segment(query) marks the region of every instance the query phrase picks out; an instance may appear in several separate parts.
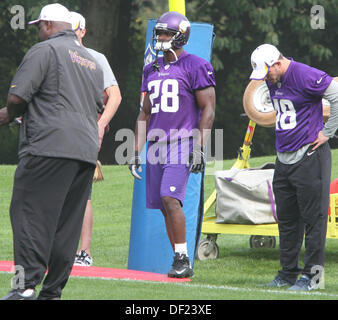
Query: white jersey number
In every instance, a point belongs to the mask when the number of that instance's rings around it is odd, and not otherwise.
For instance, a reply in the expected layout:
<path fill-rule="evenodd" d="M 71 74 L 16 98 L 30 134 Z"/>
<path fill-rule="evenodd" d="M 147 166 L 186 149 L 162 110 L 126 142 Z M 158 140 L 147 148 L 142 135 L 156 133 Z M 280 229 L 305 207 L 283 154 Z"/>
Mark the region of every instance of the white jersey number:
<path fill-rule="evenodd" d="M 280 99 L 279 102 L 277 98 L 273 100 L 274 104 L 274 107 L 277 112 L 276 119 L 276 130 L 289 130 L 295 128 L 297 124 L 296 113 L 296 111 L 293 104 L 291 100 L 285 99 Z"/>
<path fill-rule="evenodd" d="M 179 88 L 178 81 L 174 79 L 167 79 L 163 80 L 154 80 L 148 83 L 148 90 L 151 91 L 154 87 L 154 91 L 149 95 L 150 101 L 152 106 L 151 113 L 158 113 L 160 110 L 164 112 L 169 112 L 173 113 L 179 111 Z M 154 104 L 154 100 L 159 97 L 161 97 L 160 102 Z M 162 85 L 162 91 L 161 88 L 161 83 Z"/>

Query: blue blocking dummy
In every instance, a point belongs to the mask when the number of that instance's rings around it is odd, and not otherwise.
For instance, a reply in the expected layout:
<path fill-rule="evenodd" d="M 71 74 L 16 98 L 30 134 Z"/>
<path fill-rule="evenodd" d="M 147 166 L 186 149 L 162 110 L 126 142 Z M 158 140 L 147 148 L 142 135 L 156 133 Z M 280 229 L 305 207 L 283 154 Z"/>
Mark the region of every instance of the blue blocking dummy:
<path fill-rule="evenodd" d="M 167 235 L 164 218 L 160 210 L 146 209 L 146 165 L 142 164 L 141 180 L 134 179 L 134 184 L 131 223 L 129 248 L 128 269 L 166 274 L 171 269 L 174 253 Z M 186 219 L 186 236 L 188 248 L 188 255 L 193 267 L 195 252 L 200 236 L 203 217 L 204 189 L 203 185 L 204 177 L 200 172 L 199 174 L 190 174 L 189 180 L 187 186 L 185 199 L 183 205 L 183 209 Z M 188 44 L 184 46 L 184 50 L 210 61 L 214 37 L 213 30 L 213 25 L 202 23 L 191 23 L 191 31 Z M 144 59 L 146 65 L 155 59 L 155 53 L 152 47 L 152 32 L 157 20 L 149 20 L 147 30 L 145 52 Z M 141 153 L 142 163 L 146 163 L 146 146 Z"/>

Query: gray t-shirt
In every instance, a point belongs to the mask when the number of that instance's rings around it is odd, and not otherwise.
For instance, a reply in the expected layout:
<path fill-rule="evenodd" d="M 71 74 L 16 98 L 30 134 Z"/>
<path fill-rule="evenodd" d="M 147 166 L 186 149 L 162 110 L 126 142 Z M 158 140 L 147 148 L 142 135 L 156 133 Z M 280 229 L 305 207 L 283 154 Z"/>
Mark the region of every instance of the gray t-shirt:
<path fill-rule="evenodd" d="M 95 166 L 98 154 L 98 138 L 97 113 L 103 109 L 103 73 L 100 67 L 93 58 L 79 43 L 74 32 L 70 30 L 66 30 L 57 33 L 48 39 L 33 46 L 26 54 L 13 79 L 9 93 L 16 95 L 26 101 L 28 105 L 23 117 L 23 121 L 20 130 L 19 158 L 29 155 L 74 159 L 91 163 Z"/>
<path fill-rule="evenodd" d="M 89 48 L 86 48 L 89 53 L 91 54 L 101 67 L 103 71 L 104 83 L 104 90 L 111 86 L 115 85 L 117 86 L 118 84 L 116 79 L 107 59 L 106 59 L 105 55 L 94 50 Z"/>

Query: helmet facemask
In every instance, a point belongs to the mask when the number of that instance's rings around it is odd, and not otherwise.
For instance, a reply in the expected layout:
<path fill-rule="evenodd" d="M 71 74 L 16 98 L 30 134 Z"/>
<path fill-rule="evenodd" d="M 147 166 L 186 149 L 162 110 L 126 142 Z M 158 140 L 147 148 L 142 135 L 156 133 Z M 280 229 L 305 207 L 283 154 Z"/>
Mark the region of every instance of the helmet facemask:
<path fill-rule="evenodd" d="M 183 39 L 183 34 L 179 31 L 161 28 L 156 28 L 155 26 L 154 30 L 153 41 L 153 46 L 154 50 L 164 51 L 162 52 L 168 51 L 171 49 L 178 49 L 182 47 L 181 43 Z M 161 31 L 172 34 L 172 38 L 168 41 L 160 41 L 159 35 L 157 34 Z"/>
<path fill-rule="evenodd" d="M 154 69 L 159 70 L 159 66 L 157 62 L 158 53 L 159 51 L 166 52 L 172 52 L 177 62 L 178 59 L 175 50 L 182 48 L 186 44 L 187 44 L 190 33 L 190 24 L 186 17 L 179 13 L 171 11 L 164 14 L 160 17 L 155 26 L 153 30 L 153 35 L 152 39 L 153 49 L 156 51 L 156 55 L 154 65 L 153 64 Z M 167 41 L 160 41 L 159 31 L 160 31 L 172 34 L 172 37 Z"/>
<path fill-rule="evenodd" d="M 155 67 L 156 68 L 158 69 L 157 61 L 158 51 L 167 52 L 169 51 L 172 52 L 177 62 L 178 58 L 175 52 L 175 49 L 179 49 L 175 46 L 177 40 L 181 35 L 182 34 L 178 31 L 170 30 L 162 28 L 156 28 L 155 26 L 153 33 L 153 47 L 156 52 Z M 171 39 L 167 41 L 161 41 L 160 39 L 160 35 L 157 33 L 161 31 L 173 34 L 172 35 Z"/>

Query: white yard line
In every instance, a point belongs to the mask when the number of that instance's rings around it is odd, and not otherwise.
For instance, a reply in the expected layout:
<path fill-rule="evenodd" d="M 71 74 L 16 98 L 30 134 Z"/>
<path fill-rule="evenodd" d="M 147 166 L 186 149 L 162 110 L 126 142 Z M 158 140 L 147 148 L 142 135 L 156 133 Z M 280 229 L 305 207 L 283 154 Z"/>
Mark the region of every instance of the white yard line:
<path fill-rule="evenodd" d="M 234 287 L 221 285 L 222 286 L 203 284 L 186 283 L 172 282 L 148 281 L 143 280 L 123 279 L 105 278 L 83 277 L 77 277 L 72 276 L 72 278 L 76 278 L 99 279 L 103 280 L 126 281 L 131 281 L 140 282 L 146 284 L 166 285 L 181 286 L 188 288 L 189 287 L 197 288 L 201 289 L 220 290 L 230 291 L 245 292 L 269 293 L 280 294 L 295 295 L 314 296 L 323 297 L 338 298 L 338 294 L 326 293 L 322 290 L 308 291 L 289 291 L 281 289 L 278 290 L 259 288 Z"/>
<path fill-rule="evenodd" d="M 157 285 L 163 285 L 182 286 L 188 288 L 193 288 L 213 290 L 220 290 L 229 291 L 258 293 L 270 293 L 284 295 L 298 295 L 318 297 L 327 297 L 334 298 L 338 299 L 338 294 L 326 293 L 322 290 L 310 291 L 288 291 L 282 289 L 278 290 L 259 288 L 234 287 L 230 286 L 220 285 L 222 286 L 204 284 L 186 283 L 171 282 L 149 281 L 141 280 L 123 279 L 96 277 L 71 276 L 71 278 L 77 279 L 104 280 L 122 281 L 135 282 L 146 284 Z M 0 274 L 4 273 L 8 273 L 10 272 L 0 271 Z"/>

